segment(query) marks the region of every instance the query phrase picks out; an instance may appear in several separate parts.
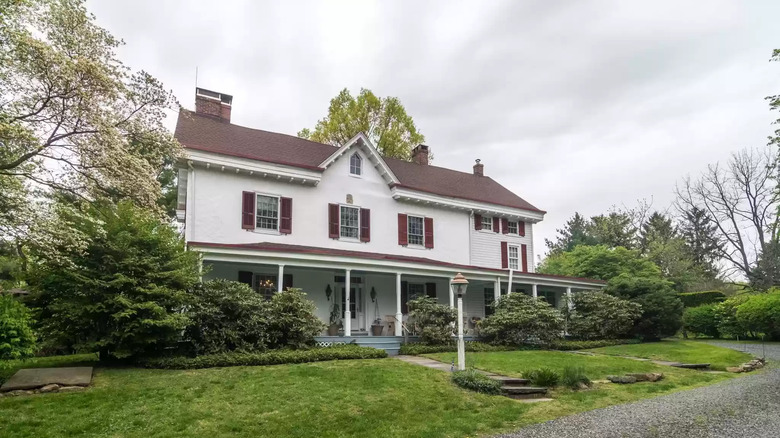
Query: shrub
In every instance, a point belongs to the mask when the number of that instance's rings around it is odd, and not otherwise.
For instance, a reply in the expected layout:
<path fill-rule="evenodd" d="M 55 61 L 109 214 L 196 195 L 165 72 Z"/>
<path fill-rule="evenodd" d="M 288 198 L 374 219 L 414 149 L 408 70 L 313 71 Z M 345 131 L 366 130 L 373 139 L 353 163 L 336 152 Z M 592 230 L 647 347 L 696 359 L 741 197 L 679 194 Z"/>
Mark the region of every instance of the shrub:
<path fill-rule="evenodd" d="M 30 312 L 26 307 L 11 296 L 0 293 L 0 360 L 10 360 L 23 359 L 34 355 L 36 347 L 36 338 L 31 327 L 32 320 Z"/>
<path fill-rule="evenodd" d="M 717 338 L 719 337 L 717 311 L 717 304 L 708 304 L 695 307 L 689 307 L 684 310 L 683 319 L 683 328 L 686 333 L 690 333 Z"/>
<path fill-rule="evenodd" d="M 737 315 L 737 311 L 740 305 L 748 301 L 752 295 L 746 294 L 742 294 L 731 297 L 724 301 L 716 305 L 715 310 L 716 316 L 718 323 L 718 331 L 721 336 L 736 337 L 744 338 L 748 337 L 750 329 L 743 324 L 743 321 L 738 320 Z"/>
<path fill-rule="evenodd" d="M 713 304 L 724 301 L 726 297 L 724 293 L 720 291 L 702 291 L 700 292 L 693 292 L 679 293 L 677 294 L 686 308 L 692 307 L 696 307 L 707 304 Z"/>
<path fill-rule="evenodd" d="M 457 345 L 454 343 L 443 345 L 427 345 L 419 343 L 407 343 L 401 345 L 399 352 L 402 355 L 418 355 L 445 352 L 457 352 Z M 470 342 L 465 342 L 465 351 L 470 352 L 510 351 L 518 349 L 513 346 L 493 345 L 481 342 L 472 341 Z"/>
<path fill-rule="evenodd" d="M 738 306 L 736 314 L 737 321 L 741 326 L 746 327 L 752 332 L 765 334 L 769 339 L 774 340 L 780 339 L 780 293 L 752 295 L 747 301 Z"/>
<path fill-rule="evenodd" d="M 267 321 L 266 329 L 269 348 L 303 348 L 314 345 L 314 337 L 325 329 L 325 325 L 315 315 L 316 308 L 313 302 L 306 299 L 306 295 L 301 289 L 289 288 L 287 290 L 273 295 L 271 299 L 265 303 L 265 314 Z"/>
<path fill-rule="evenodd" d="M 532 385 L 542 387 L 553 387 L 557 386 L 560 380 L 560 374 L 549 368 L 540 368 L 535 370 L 531 370 L 523 373 L 523 377 L 529 380 Z"/>
<path fill-rule="evenodd" d="M 484 374 L 474 369 L 465 369 L 467 370 L 456 371 L 452 373 L 452 381 L 460 387 L 480 393 L 496 395 L 501 394 L 501 382 L 490 378 Z"/>
<path fill-rule="evenodd" d="M 193 344 L 195 354 L 210 354 L 235 350 L 254 351 L 262 351 L 267 346 L 264 298 L 243 283 L 220 279 L 209 281 L 194 287 L 190 294 L 192 301 L 187 312 L 190 321 L 185 333 L 185 338 Z"/>
<path fill-rule="evenodd" d="M 140 359 L 136 364 L 148 368 L 175 369 L 193 369 L 217 367 L 242 366 L 258 366 L 312 362 L 334 360 L 386 358 L 388 354 L 383 350 L 349 344 L 347 345 L 335 345 L 328 347 L 295 350 L 285 349 L 275 350 L 258 353 L 242 352 L 230 352 L 192 357 L 177 356 Z"/>
<path fill-rule="evenodd" d="M 422 296 L 408 302 L 409 310 L 409 315 L 419 332 L 421 343 L 429 345 L 444 345 L 452 342 L 452 325 L 457 321 L 457 311 L 447 306 L 440 304 L 433 298 L 426 296 Z"/>
<path fill-rule="evenodd" d="M 581 385 L 590 386 L 591 380 L 586 375 L 584 366 L 564 366 L 561 376 L 561 383 L 565 386 L 573 390 L 580 389 Z"/>
<path fill-rule="evenodd" d="M 633 330 L 634 335 L 645 340 L 655 340 L 674 335 L 682 326 L 683 304 L 671 287 L 671 283 L 663 279 L 654 277 L 632 277 L 626 274 L 622 274 L 609 281 L 608 285 L 605 291 L 610 294 L 633 302 L 641 305 L 642 313 Z"/>
<path fill-rule="evenodd" d="M 483 320 L 480 326 L 481 336 L 490 343 L 502 345 L 520 345 L 532 339 L 544 345 L 560 338 L 563 330 L 563 318 L 561 312 L 542 300 L 535 299 L 519 292 L 502 296 L 496 303 L 494 314 Z"/>
<path fill-rule="evenodd" d="M 591 349 L 617 345 L 632 344 L 641 343 L 641 340 L 635 338 L 633 339 L 620 339 L 598 340 L 579 341 L 575 340 L 564 340 L 554 341 L 550 346 L 551 349 L 556 350 L 567 351 Z"/>
<path fill-rule="evenodd" d="M 582 292 L 572 295 L 573 309 L 564 308 L 564 312 L 567 322 L 567 332 L 572 338 L 584 340 L 605 339 L 616 339 L 628 337 L 634 327 L 634 323 L 641 315 L 641 305 L 612 296 L 603 292 Z"/>

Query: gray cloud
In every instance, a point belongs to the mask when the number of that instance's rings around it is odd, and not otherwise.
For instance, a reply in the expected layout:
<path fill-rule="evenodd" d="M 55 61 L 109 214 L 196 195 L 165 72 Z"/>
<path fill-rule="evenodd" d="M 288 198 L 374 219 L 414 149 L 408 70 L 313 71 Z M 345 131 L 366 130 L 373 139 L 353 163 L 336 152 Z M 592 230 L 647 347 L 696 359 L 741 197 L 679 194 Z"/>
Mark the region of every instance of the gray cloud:
<path fill-rule="evenodd" d="M 439 165 L 469 171 L 475 157 L 484 160 L 486 173 L 549 213 L 536 234 L 537 253 L 542 253 L 542 244 L 575 210 L 589 215 L 642 198 L 652 198 L 659 209 L 670 205 L 674 183 L 686 174 L 695 174 L 742 146 L 765 144 L 772 118 L 762 97 L 780 91 L 780 66 L 766 62 L 772 49 L 780 46 L 780 31 L 774 19 L 780 15 L 780 3 L 771 1 L 622 2 L 618 1 L 549 2 L 479 1 L 389 2 L 351 1 L 227 2 L 142 0 L 128 3 L 93 1 L 87 4 L 101 24 L 126 41 L 120 55 L 132 68 L 149 70 L 174 91 L 184 105 L 192 108 L 195 67 L 199 67 L 199 85 L 235 95 L 233 119 L 238 124 L 292 134 L 323 116 L 330 98 L 345 86 L 356 92 L 361 87 L 400 98 L 427 138 Z"/>

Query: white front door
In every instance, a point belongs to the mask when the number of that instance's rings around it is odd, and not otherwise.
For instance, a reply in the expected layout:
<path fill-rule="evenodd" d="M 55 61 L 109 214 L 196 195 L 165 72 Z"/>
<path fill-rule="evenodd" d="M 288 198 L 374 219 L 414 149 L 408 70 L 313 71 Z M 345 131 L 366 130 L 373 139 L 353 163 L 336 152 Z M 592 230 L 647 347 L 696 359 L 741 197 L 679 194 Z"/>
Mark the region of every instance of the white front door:
<path fill-rule="evenodd" d="M 351 313 L 351 325 L 352 331 L 364 330 L 366 327 L 362 327 L 363 299 L 362 287 L 359 285 L 350 285 L 350 302 L 349 309 Z M 346 289 L 342 284 L 341 288 L 342 304 L 341 306 L 342 310 L 342 320 L 345 317 L 346 305 L 345 299 L 347 298 L 345 293 Z"/>

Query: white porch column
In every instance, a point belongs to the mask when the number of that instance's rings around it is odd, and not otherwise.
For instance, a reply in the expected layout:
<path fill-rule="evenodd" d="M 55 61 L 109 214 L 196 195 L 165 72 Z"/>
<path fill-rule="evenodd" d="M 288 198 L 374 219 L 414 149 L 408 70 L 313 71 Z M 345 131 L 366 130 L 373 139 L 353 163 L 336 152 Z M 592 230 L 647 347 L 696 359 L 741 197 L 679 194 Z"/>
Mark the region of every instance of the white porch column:
<path fill-rule="evenodd" d="M 533 298 L 537 298 L 538 296 L 537 284 L 532 284 L 532 296 Z"/>
<path fill-rule="evenodd" d="M 401 274 L 396 272 L 396 311 L 394 327 L 395 331 L 394 336 L 402 336 L 402 307 L 401 298 L 402 294 L 401 285 Z"/>
<path fill-rule="evenodd" d="M 501 284 L 500 277 L 497 277 L 494 288 L 494 301 L 498 301 L 501 295 Z"/>
<path fill-rule="evenodd" d="M 350 309 L 351 273 L 351 269 L 346 269 L 345 286 L 345 291 L 344 332 L 344 336 L 351 336 L 351 313 Z"/>
<path fill-rule="evenodd" d="M 572 309 L 573 305 L 572 300 L 572 291 L 571 287 L 567 287 L 566 289 L 566 293 L 567 305 L 569 309 Z"/>
<path fill-rule="evenodd" d="M 284 264 L 279 264 L 278 267 L 277 288 L 278 293 L 283 291 L 283 284 L 284 268 Z"/>
<path fill-rule="evenodd" d="M 508 281 L 507 294 L 511 294 L 512 293 L 513 281 L 513 271 L 510 267 L 509 272 Z"/>

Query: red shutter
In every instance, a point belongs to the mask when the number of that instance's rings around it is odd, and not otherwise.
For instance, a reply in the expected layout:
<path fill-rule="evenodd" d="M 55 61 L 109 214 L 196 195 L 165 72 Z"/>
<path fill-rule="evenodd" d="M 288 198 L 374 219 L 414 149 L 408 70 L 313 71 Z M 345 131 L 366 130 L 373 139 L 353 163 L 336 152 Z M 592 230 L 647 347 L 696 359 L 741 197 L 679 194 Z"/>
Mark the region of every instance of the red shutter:
<path fill-rule="evenodd" d="M 360 208 L 360 242 L 370 242 L 370 209 L 366 209 Z"/>
<path fill-rule="evenodd" d="M 281 212 L 280 219 L 280 233 L 285 234 L 291 234 L 292 228 L 292 198 L 288 198 L 282 197 L 280 200 L 280 208 Z"/>
<path fill-rule="evenodd" d="M 255 203 L 256 197 L 254 192 L 243 191 L 242 196 L 242 228 L 244 229 L 251 230 L 255 229 Z"/>
<path fill-rule="evenodd" d="M 433 218 L 426 217 L 424 220 L 424 229 L 425 227 L 424 242 L 425 248 L 434 248 L 434 233 Z"/>
<path fill-rule="evenodd" d="M 328 204 L 329 218 L 329 238 L 339 239 L 339 204 Z"/>
<path fill-rule="evenodd" d="M 506 242 L 501 242 L 501 267 L 504 269 L 508 268 L 508 243 Z"/>
<path fill-rule="evenodd" d="M 482 228 L 482 216 L 478 214 L 475 214 L 474 217 L 474 229 L 477 230 L 481 230 Z"/>
<path fill-rule="evenodd" d="M 518 224 L 518 232 L 520 236 L 525 236 L 525 222 L 521 221 L 519 221 Z"/>
<path fill-rule="evenodd" d="M 407 219 L 407 215 L 399 213 L 398 216 L 398 244 L 404 246 L 408 246 L 408 236 Z"/>
<path fill-rule="evenodd" d="M 509 222 L 507 218 L 502 218 L 501 221 L 502 233 L 504 234 L 508 234 L 509 232 L 508 222 Z"/>
<path fill-rule="evenodd" d="M 501 232 L 500 231 L 500 218 L 496 217 L 493 217 L 493 231 L 497 233 Z"/>
<path fill-rule="evenodd" d="M 522 243 L 520 250 L 521 250 L 522 270 L 524 272 L 528 272 L 527 248 L 527 245 L 523 244 Z"/>

